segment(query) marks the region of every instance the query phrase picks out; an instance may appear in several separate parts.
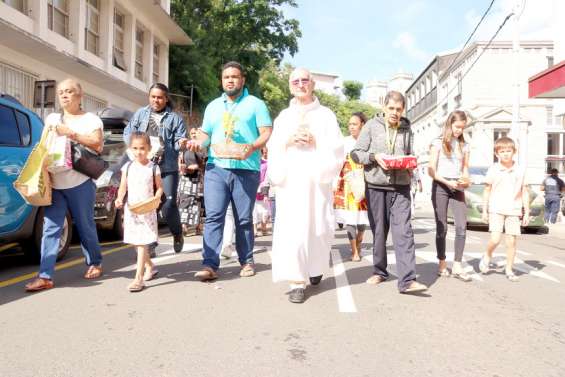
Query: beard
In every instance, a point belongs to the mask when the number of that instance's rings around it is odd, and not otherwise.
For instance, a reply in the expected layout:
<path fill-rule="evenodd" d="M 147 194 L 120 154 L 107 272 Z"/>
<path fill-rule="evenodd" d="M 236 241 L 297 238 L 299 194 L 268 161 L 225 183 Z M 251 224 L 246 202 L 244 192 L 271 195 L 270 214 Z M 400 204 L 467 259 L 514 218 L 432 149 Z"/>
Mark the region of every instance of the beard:
<path fill-rule="evenodd" d="M 242 89 L 242 87 L 235 87 L 232 89 L 226 89 L 224 90 L 225 94 L 231 97 L 233 97 L 241 93 Z"/>

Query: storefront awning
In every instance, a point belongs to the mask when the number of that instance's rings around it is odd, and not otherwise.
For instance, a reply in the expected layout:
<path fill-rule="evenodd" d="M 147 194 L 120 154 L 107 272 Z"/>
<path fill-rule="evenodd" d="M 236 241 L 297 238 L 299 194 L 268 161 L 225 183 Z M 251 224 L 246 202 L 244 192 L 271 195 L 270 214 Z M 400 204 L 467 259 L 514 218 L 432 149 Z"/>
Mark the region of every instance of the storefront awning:
<path fill-rule="evenodd" d="M 565 61 L 563 61 L 543 71 L 529 79 L 529 98 L 565 98 Z"/>

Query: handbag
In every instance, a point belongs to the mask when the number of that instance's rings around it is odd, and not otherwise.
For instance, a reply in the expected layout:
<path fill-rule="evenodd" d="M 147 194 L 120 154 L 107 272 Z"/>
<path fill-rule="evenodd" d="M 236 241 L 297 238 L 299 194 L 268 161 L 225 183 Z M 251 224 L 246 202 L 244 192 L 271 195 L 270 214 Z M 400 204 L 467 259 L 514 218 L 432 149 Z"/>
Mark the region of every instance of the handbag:
<path fill-rule="evenodd" d="M 90 150 L 81 144 L 75 142 L 71 142 L 71 150 L 73 169 L 93 179 L 98 179 L 104 171 L 108 169 L 109 165 L 100 155 Z"/>
<path fill-rule="evenodd" d="M 44 131 L 38 144 L 34 147 L 18 177 L 13 184 L 14 187 L 27 203 L 34 206 L 49 206 L 52 202 L 52 188 L 49 174 L 46 165 L 48 154 L 48 134 L 51 132 Z"/>
<path fill-rule="evenodd" d="M 98 179 L 104 171 L 108 169 L 109 165 L 99 154 L 76 142 L 71 142 L 71 154 L 73 169 L 93 179 Z M 60 120 L 63 124 L 65 123 L 64 114 L 61 114 Z"/>

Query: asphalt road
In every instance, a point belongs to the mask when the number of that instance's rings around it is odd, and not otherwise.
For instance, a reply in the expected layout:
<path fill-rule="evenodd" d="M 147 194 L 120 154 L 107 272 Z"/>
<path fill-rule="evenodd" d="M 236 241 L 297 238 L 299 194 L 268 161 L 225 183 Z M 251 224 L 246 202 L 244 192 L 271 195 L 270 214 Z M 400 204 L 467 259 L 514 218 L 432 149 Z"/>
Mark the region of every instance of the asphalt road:
<path fill-rule="evenodd" d="M 565 228 L 552 229 L 548 235 L 526 234 L 518 242 L 518 283 L 507 282 L 502 270 L 486 275 L 474 274 L 471 283 L 436 276 L 433 221 L 429 215 L 421 214 L 414 222 L 419 280 L 431 286 L 426 294 L 415 296 L 397 294 L 396 279 L 378 286 L 368 286 L 364 280 L 371 275 L 370 234 L 366 233 L 364 259 L 358 263 L 350 261 L 345 231 L 337 231 L 331 265 L 320 286 L 308 289 L 307 301 L 300 305 L 288 303 L 286 284 L 272 284 L 270 269 L 270 237 L 259 237 L 256 242 L 257 276 L 240 279 L 238 262 L 233 258 L 223 262 L 219 281 L 201 284 L 193 276 L 200 267 L 200 237 L 186 237 L 185 252 L 173 254 L 171 237 L 163 237 L 155 260 L 161 273 L 142 293 L 133 294 L 125 290 L 134 274 L 135 252 L 119 242 L 104 240 L 104 277 L 96 282 L 82 279 L 85 270 L 80 251 L 76 245 L 60 264 L 55 277 L 56 289 L 34 294 L 25 294 L 22 288 L 38 267 L 27 265 L 17 249 L 0 252 L 0 376 L 391 376 L 565 376 Z M 468 269 L 477 271 L 478 258 L 486 243 L 488 233 L 481 230 L 469 231 L 465 256 Z M 501 247 L 498 260 L 502 267 L 504 251 Z M 390 270 L 394 276 L 395 265 Z"/>

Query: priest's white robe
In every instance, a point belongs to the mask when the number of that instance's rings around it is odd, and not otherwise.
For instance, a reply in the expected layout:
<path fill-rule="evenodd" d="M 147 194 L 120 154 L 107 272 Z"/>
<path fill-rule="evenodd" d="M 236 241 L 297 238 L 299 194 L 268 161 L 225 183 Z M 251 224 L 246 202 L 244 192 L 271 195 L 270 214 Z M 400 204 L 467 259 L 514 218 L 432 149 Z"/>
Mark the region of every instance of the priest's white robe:
<path fill-rule="evenodd" d="M 281 112 L 274 122 L 272 134 L 268 143 L 269 157 L 268 177 L 276 187 L 276 219 L 274 230 L 272 248 L 272 265 L 273 281 L 308 281 L 310 277 L 322 275 L 329 267 L 330 252 L 334 236 L 334 216 L 332 183 L 339 173 L 344 161 L 344 141 L 334 113 L 320 104 L 316 98 L 312 104 L 300 105 L 293 98 L 289 107 Z M 290 137 L 295 134 L 300 125 L 305 123 L 315 139 L 316 146 L 300 147 L 286 145 Z"/>

